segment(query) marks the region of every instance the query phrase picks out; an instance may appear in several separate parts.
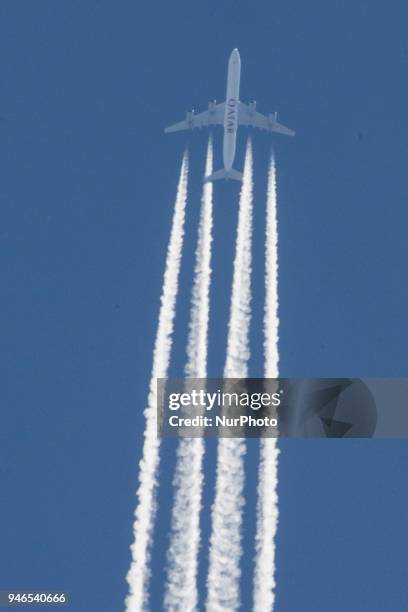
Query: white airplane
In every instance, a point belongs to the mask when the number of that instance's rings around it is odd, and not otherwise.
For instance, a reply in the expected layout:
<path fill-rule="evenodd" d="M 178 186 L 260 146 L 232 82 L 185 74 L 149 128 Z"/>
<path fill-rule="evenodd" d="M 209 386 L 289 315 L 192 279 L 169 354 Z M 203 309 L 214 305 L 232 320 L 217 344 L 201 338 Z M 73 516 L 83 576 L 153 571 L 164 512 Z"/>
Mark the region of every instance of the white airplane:
<path fill-rule="evenodd" d="M 193 111 L 187 112 L 186 119 L 165 129 L 166 133 L 218 125 L 224 125 L 223 152 L 224 168 L 205 178 L 204 182 L 220 179 L 229 179 L 242 180 L 242 173 L 232 168 L 236 150 L 236 133 L 239 125 L 255 127 L 271 132 L 276 132 L 290 136 L 294 136 L 296 132 L 277 122 L 277 113 L 271 113 L 268 117 L 256 111 L 256 101 L 247 105 L 239 101 L 239 97 L 241 62 L 238 49 L 234 49 L 230 56 L 228 66 L 226 101 L 219 104 L 214 101 L 209 103 L 208 110 L 198 114 Z"/>

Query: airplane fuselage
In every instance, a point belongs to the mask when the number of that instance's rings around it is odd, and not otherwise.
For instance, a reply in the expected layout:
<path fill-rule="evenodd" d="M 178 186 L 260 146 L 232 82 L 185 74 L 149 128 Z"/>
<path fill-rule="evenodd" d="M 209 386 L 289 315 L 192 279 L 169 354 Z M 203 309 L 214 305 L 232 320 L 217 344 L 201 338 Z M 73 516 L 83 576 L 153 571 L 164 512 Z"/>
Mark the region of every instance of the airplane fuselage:
<path fill-rule="evenodd" d="M 238 49 L 234 49 L 231 53 L 229 60 L 228 67 L 227 85 L 226 96 L 224 122 L 223 155 L 224 167 L 227 172 L 231 170 L 234 161 L 236 148 L 236 140 L 238 124 L 238 117 L 239 95 L 240 83 L 241 61 Z"/>

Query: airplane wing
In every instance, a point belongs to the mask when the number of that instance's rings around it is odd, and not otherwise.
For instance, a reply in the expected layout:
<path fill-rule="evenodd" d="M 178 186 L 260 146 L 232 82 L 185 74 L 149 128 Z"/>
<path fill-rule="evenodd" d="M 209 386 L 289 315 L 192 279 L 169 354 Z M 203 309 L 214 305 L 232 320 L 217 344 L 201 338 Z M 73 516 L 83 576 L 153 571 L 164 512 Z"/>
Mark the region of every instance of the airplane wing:
<path fill-rule="evenodd" d="M 214 125 L 222 125 L 224 121 L 225 102 L 217 104 L 210 102 L 208 110 L 197 114 L 193 112 L 188 112 L 185 120 L 168 127 L 164 131 L 167 133 L 198 128 L 207 127 Z"/>
<path fill-rule="evenodd" d="M 275 132 L 291 136 L 295 135 L 294 131 L 281 124 L 277 120 L 277 114 L 273 113 L 267 117 L 255 110 L 255 102 L 247 105 L 239 101 L 238 124 L 248 126 L 254 127 L 271 132 Z"/>

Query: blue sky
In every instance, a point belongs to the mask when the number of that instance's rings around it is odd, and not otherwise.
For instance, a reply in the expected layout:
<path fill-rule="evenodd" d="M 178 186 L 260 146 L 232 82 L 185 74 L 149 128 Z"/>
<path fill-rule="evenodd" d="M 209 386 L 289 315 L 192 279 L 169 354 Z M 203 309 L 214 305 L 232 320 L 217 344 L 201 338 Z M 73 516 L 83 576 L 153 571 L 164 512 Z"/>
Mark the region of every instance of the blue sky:
<path fill-rule="evenodd" d="M 64 589 L 71 592 L 77 612 L 121 610 L 125 594 L 138 463 L 164 261 L 181 158 L 186 141 L 190 147 L 191 171 L 186 235 L 171 373 L 180 374 L 184 366 L 188 308 L 207 134 L 163 136 L 163 127 L 182 118 L 186 110 L 205 108 L 209 99 L 224 99 L 227 56 L 237 46 L 242 58 L 241 99 L 256 99 L 260 112 L 278 111 L 281 121 L 297 130 L 296 140 L 274 139 L 278 177 L 280 279 L 281 371 L 283 376 L 406 376 L 408 291 L 405 277 L 408 186 L 406 167 L 408 142 L 406 4 L 398 0 L 388 7 L 378 2 L 207 2 L 199 4 L 185 1 L 140 3 L 126 1 L 2 2 L 0 7 L 1 96 L 0 101 L 0 261 L 2 314 L 0 340 L 1 411 L 0 448 L 2 551 L 0 558 L 1 589 Z M 277 563 L 277 612 L 405 611 L 408 606 L 405 522 L 408 500 L 403 477 L 408 461 L 406 441 L 287 441 L 281 443 L 279 524 Z M 209 374 L 219 375 L 223 365 L 239 187 L 228 183 L 215 186 L 214 268 L 209 353 Z M 262 375 L 263 241 L 266 175 L 271 143 L 267 135 L 254 134 L 255 213 L 251 376 Z M 152 609 L 161 610 L 164 556 L 167 544 L 174 443 L 163 443 L 159 513 L 153 554 Z M 242 579 L 243 609 L 250 610 L 257 443 L 250 443 L 248 453 L 247 509 Z M 208 535 L 215 446 L 208 444 L 203 534 Z M 200 588 L 205 589 L 206 548 L 201 553 Z M 245 135 L 240 135 L 236 167 L 242 167 Z M 216 167 L 221 161 L 221 137 L 215 134 Z"/>

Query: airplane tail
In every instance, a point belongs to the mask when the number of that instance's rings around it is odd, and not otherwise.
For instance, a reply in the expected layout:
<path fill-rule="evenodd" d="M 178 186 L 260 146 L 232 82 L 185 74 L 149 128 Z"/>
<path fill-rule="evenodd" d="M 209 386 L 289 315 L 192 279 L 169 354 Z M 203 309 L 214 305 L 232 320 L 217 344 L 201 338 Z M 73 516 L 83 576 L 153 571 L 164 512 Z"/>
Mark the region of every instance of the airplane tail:
<path fill-rule="evenodd" d="M 234 169 L 227 171 L 224 169 L 220 170 L 215 172 L 209 176 L 204 178 L 204 182 L 208 182 L 217 180 L 222 179 L 232 179 L 242 181 L 243 174 Z"/>

